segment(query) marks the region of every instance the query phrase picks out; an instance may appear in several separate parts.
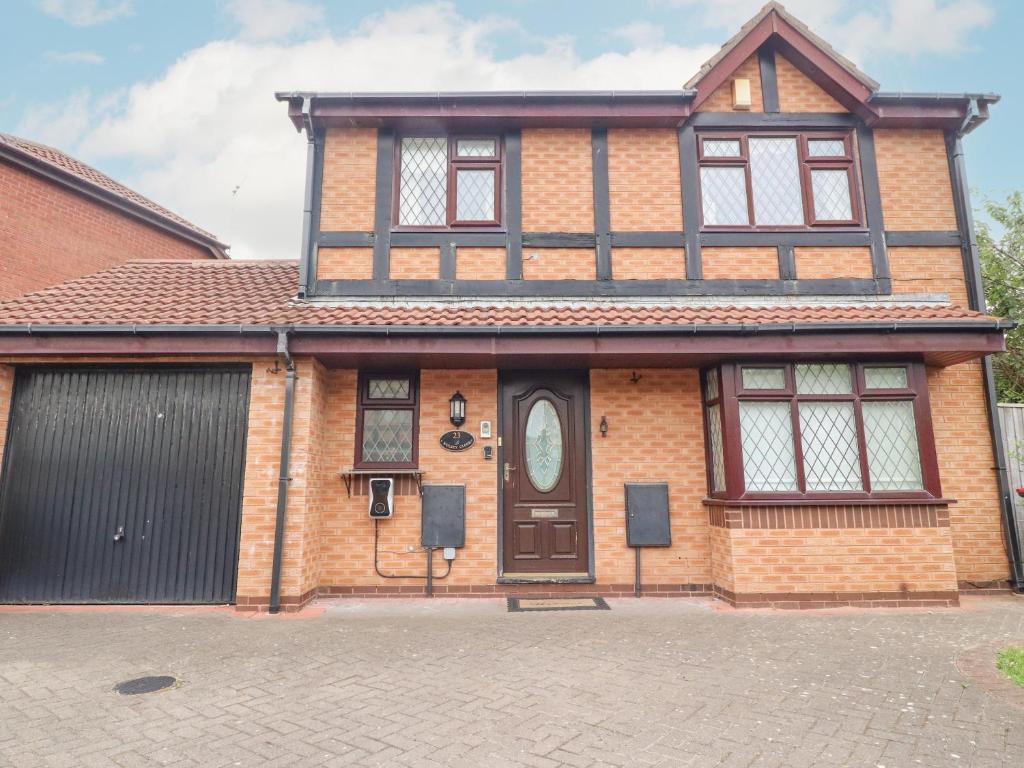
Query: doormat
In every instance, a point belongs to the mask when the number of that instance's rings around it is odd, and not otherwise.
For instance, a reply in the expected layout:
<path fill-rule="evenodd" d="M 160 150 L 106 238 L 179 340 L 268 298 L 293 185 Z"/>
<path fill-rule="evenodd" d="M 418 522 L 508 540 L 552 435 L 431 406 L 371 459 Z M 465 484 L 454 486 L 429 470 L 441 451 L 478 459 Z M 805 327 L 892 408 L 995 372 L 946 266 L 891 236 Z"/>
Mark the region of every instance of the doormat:
<path fill-rule="evenodd" d="M 508 597 L 507 602 L 508 612 L 549 611 L 602 610 L 610 610 L 610 607 L 602 597 L 573 598 L 530 598 Z"/>

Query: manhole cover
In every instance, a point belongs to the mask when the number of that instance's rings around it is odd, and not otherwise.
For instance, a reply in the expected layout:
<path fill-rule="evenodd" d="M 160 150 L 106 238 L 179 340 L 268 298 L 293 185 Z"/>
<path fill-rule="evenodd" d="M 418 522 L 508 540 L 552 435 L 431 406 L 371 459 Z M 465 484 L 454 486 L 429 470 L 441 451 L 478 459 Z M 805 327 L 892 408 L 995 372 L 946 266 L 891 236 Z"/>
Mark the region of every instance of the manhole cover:
<path fill-rule="evenodd" d="M 603 598 L 522 598 L 510 597 L 507 601 L 509 612 L 538 611 L 591 610 L 609 610 L 609 607 Z"/>
<path fill-rule="evenodd" d="M 170 687 L 177 682 L 175 678 L 171 676 L 148 676 L 125 681 L 119 683 L 115 686 L 114 690 L 123 695 L 134 695 L 150 693 L 162 690 Z"/>

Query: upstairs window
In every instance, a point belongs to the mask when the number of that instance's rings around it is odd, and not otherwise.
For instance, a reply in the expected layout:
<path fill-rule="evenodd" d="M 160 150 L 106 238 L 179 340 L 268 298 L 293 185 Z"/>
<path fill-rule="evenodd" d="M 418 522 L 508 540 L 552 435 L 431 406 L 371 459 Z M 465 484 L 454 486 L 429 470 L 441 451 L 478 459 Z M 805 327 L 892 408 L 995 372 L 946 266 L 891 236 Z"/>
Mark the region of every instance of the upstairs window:
<path fill-rule="evenodd" d="M 827 226 L 860 226 L 861 221 L 850 134 L 815 133 L 795 134 L 700 134 L 699 151 L 703 225 L 709 228 L 797 228 Z"/>
<path fill-rule="evenodd" d="M 402 138 L 399 144 L 397 183 L 397 226 L 425 229 L 472 226 L 495 227 L 501 225 L 501 140 L 495 136 L 426 136 Z"/>
<path fill-rule="evenodd" d="M 807 363 L 726 365 L 704 373 L 704 394 L 710 495 L 729 499 L 924 498 L 939 495 L 938 477 L 923 368 L 915 363 L 858 364 L 811 362 Z"/>

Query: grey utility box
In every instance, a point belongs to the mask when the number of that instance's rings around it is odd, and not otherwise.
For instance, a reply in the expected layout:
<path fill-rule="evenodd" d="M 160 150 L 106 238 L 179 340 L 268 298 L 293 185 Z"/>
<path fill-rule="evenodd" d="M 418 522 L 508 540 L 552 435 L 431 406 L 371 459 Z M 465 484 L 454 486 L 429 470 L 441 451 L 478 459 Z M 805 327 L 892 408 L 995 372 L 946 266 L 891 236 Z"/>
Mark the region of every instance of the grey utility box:
<path fill-rule="evenodd" d="M 421 530 L 421 545 L 425 547 L 443 548 L 450 547 L 464 548 L 465 536 L 465 485 L 424 485 L 422 499 Z"/>
<path fill-rule="evenodd" d="M 627 542 L 630 547 L 667 547 L 671 545 L 668 483 L 626 483 L 625 487 Z"/>

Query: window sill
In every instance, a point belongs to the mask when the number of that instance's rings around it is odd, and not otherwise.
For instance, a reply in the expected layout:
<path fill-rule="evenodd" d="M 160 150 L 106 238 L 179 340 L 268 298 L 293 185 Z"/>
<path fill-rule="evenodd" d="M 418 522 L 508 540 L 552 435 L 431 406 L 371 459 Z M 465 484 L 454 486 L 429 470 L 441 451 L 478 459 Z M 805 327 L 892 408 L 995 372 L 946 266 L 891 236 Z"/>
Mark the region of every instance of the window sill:
<path fill-rule="evenodd" d="M 808 499 L 799 498 L 787 499 L 723 499 L 706 497 L 701 501 L 705 506 L 726 507 L 817 507 L 830 506 L 834 507 L 847 506 L 946 506 L 957 503 L 956 499 L 927 497 L 917 498 L 842 498 Z"/>

